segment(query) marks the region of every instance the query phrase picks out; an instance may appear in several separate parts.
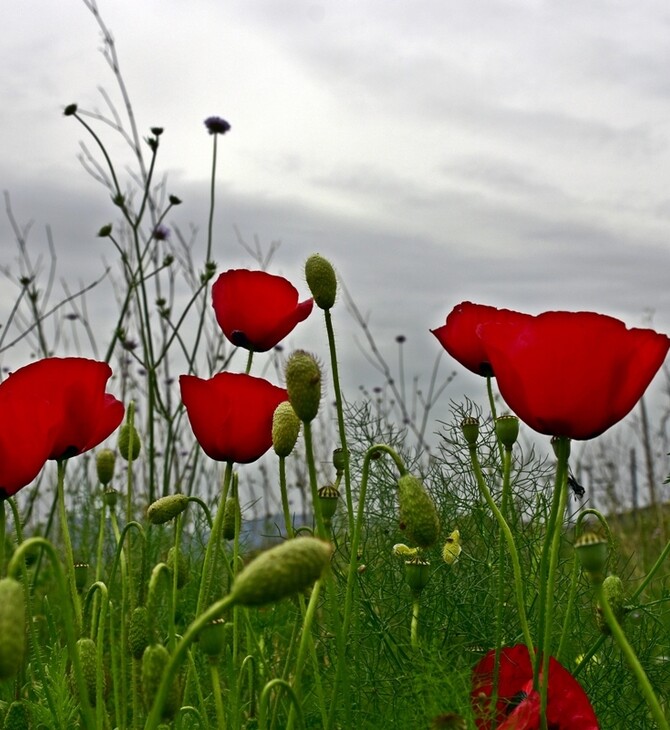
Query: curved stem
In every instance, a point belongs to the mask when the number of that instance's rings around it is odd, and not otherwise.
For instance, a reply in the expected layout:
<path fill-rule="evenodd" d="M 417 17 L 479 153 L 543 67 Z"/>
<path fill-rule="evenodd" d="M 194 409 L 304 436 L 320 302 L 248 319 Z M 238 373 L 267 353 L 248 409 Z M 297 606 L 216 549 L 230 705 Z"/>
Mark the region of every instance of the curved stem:
<path fill-rule="evenodd" d="M 298 718 L 300 725 L 304 728 L 304 719 L 301 705 L 295 692 L 289 683 L 283 679 L 275 678 L 267 683 L 264 687 L 261 693 L 259 707 L 259 730 L 267 730 L 267 705 L 269 701 L 270 693 L 275 687 L 282 688 L 292 702 L 292 710 L 294 710 Z"/>

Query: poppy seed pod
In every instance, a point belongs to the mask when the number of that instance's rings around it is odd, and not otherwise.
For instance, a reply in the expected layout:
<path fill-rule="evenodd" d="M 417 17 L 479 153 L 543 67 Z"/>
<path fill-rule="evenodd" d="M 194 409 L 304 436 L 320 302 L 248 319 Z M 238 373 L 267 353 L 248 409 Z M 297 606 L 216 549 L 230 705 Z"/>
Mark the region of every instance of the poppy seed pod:
<path fill-rule="evenodd" d="M 608 542 L 594 533 L 588 531 L 578 538 L 574 546 L 578 558 L 583 569 L 587 574 L 592 583 L 602 583 L 604 578 L 603 573 L 608 557 Z"/>
<path fill-rule="evenodd" d="M 188 496 L 178 493 L 160 498 L 152 503 L 147 510 L 147 517 L 152 524 L 157 525 L 168 522 L 176 517 L 180 514 L 187 508 L 189 501 Z"/>
<path fill-rule="evenodd" d="M 198 640 L 201 651 L 208 657 L 216 657 L 220 655 L 226 646 L 227 641 L 231 636 L 232 623 L 226 622 L 224 618 L 220 618 L 212 621 L 201 630 Z"/>
<path fill-rule="evenodd" d="M 417 557 L 405 562 L 405 579 L 413 594 L 417 595 L 421 593 L 429 581 L 431 573 L 429 562 Z"/>
<path fill-rule="evenodd" d="M 318 498 L 320 503 L 322 516 L 326 524 L 329 525 L 336 511 L 340 494 L 338 488 L 332 485 L 328 485 L 318 489 Z"/>
<path fill-rule="evenodd" d="M 113 450 L 105 448 L 97 452 L 96 457 L 96 469 L 99 482 L 106 487 L 111 481 L 113 477 L 116 455 Z"/>
<path fill-rule="evenodd" d="M 398 479 L 399 516 L 400 528 L 404 530 L 410 540 L 420 547 L 429 549 L 436 541 L 439 534 L 440 524 L 434 502 L 423 486 L 420 480 L 410 474 L 405 474 Z"/>
<path fill-rule="evenodd" d="M 469 446 L 473 446 L 476 444 L 479 434 L 479 428 L 480 426 L 478 418 L 469 416 L 464 418 L 461 422 L 461 430 L 466 441 Z"/>
<path fill-rule="evenodd" d="M 298 350 L 291 355 L 286 364 L 285 377 L 289 400 L 297 416 L 304 422 L 311 422 L 317 415 L 321 398 L 321 372 L 318 362 L 314 356 L 302 350 Z"/>
<path fill-rule="evenodd" d="M 308 588 L 319 578 L 329 563 L 334 547 L 329 543 L 313 537 L 302 537 L 289 540 L 260 554 L 239 573 L 233 584 L 230 596 L 236 605 L 251 606 L 259 606 L 278 601 Z"/>
<path fill-rule="evenodd" d="M 314 254 L 307 259 L 305 266 L 305 271 L 306 279 L 314 300 L 318 307 L 324 310 L 331 309 L 335 302 L 337 290 L 337 280 L 335 272 L 332 266 L 328 260 L 318 254 Z"/>
<path fill-rule="evenodd" d="M 88 572 L 90 567 L 89 563 L 81 562 L 74 564 L 74 568 L 75 584 L 78 592 L 81 593 L 84 589 L 86 585 L 88 578 Z"/>
<path fill-rule="evenodd" d="M 297 441 L 300 431 L 301 421 L 298 417 L 289 401 L 284 401 L 278 405 L 273 414 L 272 427 L 272 442 L 275 453 L 280 457 L 288 457 L 293 450 Z"/>
<path fill-rule="evenodd" d="M 134 461 L 139 455 L 141 448 L 141 443 L 139 435 L 134 426 L 127 423 L 122 425 L 119 431 L 118 442 L 118 446 L 119 452 L 124 460 L 129 461 Z"/>
<path fill-rule="evenodd" d="M 341 447 L 337 447 L 339 448 L 334 449 L 332 457 L 332 462 L 335 469 L 338 474 L 343 472 L 346 467 L 348 459 L 348 454 L 347 450 Z"/>
<path fill-rule="evenodd" d="M 23 663 L 26 648 L 25 631 L 25 607 L 23 589 L 20 583 L 14 579 L 8 577 L 0 580 L 0 680 L 8 679 L 16 675 Z"/>
<path fill-rule="evenodd" d="M 107 487 L 103 493 L 103 500 L 104 504 L 112 510 L 114 510 L 117 504 L 118 500 L 118 491 L 111 487 Z"/>
<path fill-rule="evenodd" d="M 513 415 L 503 415 L 495 419 L 495 429 L 497 437 L 506 450 L 511 450 L 518 437 L 519 431 L 519 419 Z"/>

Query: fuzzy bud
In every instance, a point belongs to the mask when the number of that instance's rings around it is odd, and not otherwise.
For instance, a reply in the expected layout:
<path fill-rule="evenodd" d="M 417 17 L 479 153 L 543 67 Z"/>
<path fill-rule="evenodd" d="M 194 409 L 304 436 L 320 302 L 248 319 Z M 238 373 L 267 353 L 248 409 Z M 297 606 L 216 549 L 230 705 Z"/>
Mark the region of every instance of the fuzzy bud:
<path fill-rule="evenodd" d="M 139 435 L 135 428 L 127 423 L 122 425 L 119 431 L 118 442 L 118 448 L 122 458 L 128 461 L 134 461 L 139 455 L 141 448 L 141 443 Z"/>
<path fill-rule="evenodd" d="M 128 646 L 131 656 L 135 659 L 141 659 L 150 642 L 149 614 L 146 606 L 137 606 L 131 614 L 128 629 Z"/>
<path fill-rule="evenodd" d="M 241 510 L 238 496 L 228 496 L 224 506 L 224 515 L 223 519 L 222 532 L 224 539 L 229 540 L 235 539 L 236 521 L 239 515 L 241 525 Z"/>
<path fill-rule="evenodd" d="M 8 577 L 0 580 L 0 681 L 15 676 L 23 664 L 26 647 L 25 630 L 25 610 L 24 595 L 22 585 L 14 579 Z"/>
<path fill-rule="evenodd" d="M 302 350 L 298 350 L 291 355 L 287 361 L 285 374 L 286 384 L 290 402 L 297 416 L 304 422 L 311 422 L 317 415 L 321 398 L 321 370 L 314 356 Z"/>
<path fill-rule="evenodd" d="M 314 254 L 307 259 L 305 266 L 305 272 L 307 283 L 317 306 L 324 310 L 328 310 L 332 308 L 336 298 L 337 288 L 337 280 L 334 269 L 328 260 L 318 254 Z"/>
<path fill-rule="evenodd" d="M 186 556 L 180 551 L 177 553 L 175 548 L 173 545 L 168 551 L 166 563 L 171 574 L 173 574 L 175 569 L 175 561 L 176 559 L 177 579 L 177 589 L 181 589 L 188 583 L 190 575 L 189 562 Z"/>
<path fill-rule="evenodd" d="M 507 451 L 511 450 L 518 437 L 519 431 L 519 419 L 513 415 L 506 415 L 498 417 L 495 421 L 495 429 L 497 437 Z"/>
<path fill-rule="evenodd" d="M 420 594 L 429 581 L 431 573 L 430 567 L 430 563 L 417 557 L 405 562 L 405 579 L 413 594 L 417 595 Z"/>
<path fill-rule="evenodd" d="M 479 434 L 479 419 L 475 417 L 465 417 L 461 422 L 461 430 L 466 441 L 469 446 L 473 446 L 476 444 Z"/>
<path fill-rule="evenodd" d="M 431 547 L 437 540 L 440 527 L 439 518 L 433 501 L 418 478 L 406 473 L 398 479 L 399 516 L 400 528 L 404 530 L 410 540 L 420 547 L 425 548 Z"/>
<path fill-rule="evenodd" d="M 625 592 L 623 584 L 620 578 L 614 574 L 606 577 L 602 584 L 602 588 L 604 595 L 612 610 L 617 621 L 620 623 L 624 617 L 626 612 L 625 605 Z M 596 622 L 601 632 L 606 635 L 611 635 L 611 630 L 605 619 L 604 613 L 601 606 L 597 603 L 596 608 Z"/>
<path fill-rule="evenodd" d="M 27 705 L 23 700 L 15 700 L 10 705 L 4 720 L 3 728 L 6 730 L 30 730 L 31 727 L 30 716 Z"/>
<path fill-rule="evenodd" d="M 297 441 L 300 430 L 301 422 L 289 400 L 279 404 L 275 410 L 273 415 L 272 426 L 272 442 L 275 453 L 280 457 L 288 457 L 293 450 Z"/>
<path fill-rule="evenodd" d="M 160 498 L 152 503 L 147 510 L 147 517 L 152 524 L 157 525 L 166 523 L 175 518 L 185 510 L 189 502 L 188 496 L 178 493 Z"/>
<path fill-rule="evenodd" d="M 303 537 L 289 540 L 262 553 L 244 568 L 235 579 L 230 595 L 236 604 L 247 606 L 258 606 L 277 601 L 304 590 L 313 584 L 321 575 L 329 563 L 334 547 L 329 543 L 313 537 Z"/>
<path fill-rule="evenodd" d="M 76 647 L 81 667 L 83 679 L 86 686 L 89 703 L 94 707 L 96 706 L 96 690 L 97 668 L 96 660 L 97 650 L 96 643 L 90 638 L 81 638 L 76 642 Z M 70 682 L 75 684 L 74 670 L 71 670 Z"/>
<path fill-rule="evenodd" d="M 96 455 L 96 467 L 98 480 L 103 486 L 107 486 L 111 481 L 113 477 L 116 455 L 113 450 L 105 448 L 98 451 Z"/>
<path fill-rule="evenodd" d="M 170 659 L 170 655 L 165 647 L 159 644 L 153 644 L 146 648 L 143 655 L 141 675 L 142 679 L 142 690 L 147 711 L 151 708 L 159 688 L 163 672 Z M 162 709 L 162 719 L 171 719 L 176 715 L 181 703 L 181 688 L 179 679 L 175 679 L 169 691 Z"/>

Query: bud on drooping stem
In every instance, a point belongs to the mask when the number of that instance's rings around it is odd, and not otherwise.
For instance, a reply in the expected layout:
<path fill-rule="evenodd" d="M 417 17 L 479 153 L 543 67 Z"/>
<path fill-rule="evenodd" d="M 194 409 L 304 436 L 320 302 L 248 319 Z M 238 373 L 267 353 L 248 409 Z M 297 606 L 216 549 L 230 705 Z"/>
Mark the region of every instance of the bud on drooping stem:
<path fill-rule="evenodd" d="M 438 538 L 440 526 L 438 514 L 433 501 L 420 480 L 410 474 L 403 474 L 398 481 L 399 516 L 400 526 L 406 533 L 409 539 L 421 548 L 430 548 Z"/>
<path fill-rule="evenodd" d="M 617 621 L 620 623 L 624 617 L 626 612 L 625 605 L 625 592 L 623 584 L 620 578 L 615 575 L 610 575 L 603 580 L 602 588 L 604 595 L 612 610 Z M 596 606 L 596 622 L 598 627 L 603 634 L 610 635 L 611 630 L 605 619 L 603 610 L 599 603 Z"/>
<path fill-rule="evenodd" d="M 188 496 L 179 493 L 159 498 L 150 505 L 147 510 L 147 517 L 152 524 L 157 525 L 168 522 L 176 517 L 180 514 L 187 508 L 189 501 Z"/>

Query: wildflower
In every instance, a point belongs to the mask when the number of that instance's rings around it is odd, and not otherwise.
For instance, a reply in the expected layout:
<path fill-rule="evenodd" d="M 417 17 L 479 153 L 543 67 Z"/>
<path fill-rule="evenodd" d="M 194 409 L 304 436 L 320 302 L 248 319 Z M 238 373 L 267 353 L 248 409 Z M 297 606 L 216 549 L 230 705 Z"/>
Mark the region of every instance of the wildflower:
<path fill-rule="evenodd" d="M 446 539 L 442 551 L 442 555 L 444 562 L 451 565 L 457 562 L 462 551 L 462 548 L 460 538 L 460 531 L 455 528 Z"/>
<path fill-rule="evenodd" d="M 217 116 L 212 116 L 205 119 L 204 123 L 210 135 L 227 133 L 231 129 L 231 125 L 225 120 Z"/>
<path fill-rule="evenodd" d="M 170 234 L 170 229 L 162 224 L 158 224 L 153 230 L 152 237 L 156 240 L 160 241 L 164 241 L 168 239 Z"/>
<path fill-rule="evenodd" d="M 48 455 L 50 459 L 60 460 L 80 454 L 96 446 L 110 435 L 120 424 L 124 415 L 124 405 L 104 390 L 113 370 L 106 363 L 82 358 L 46 358 L 27 365 L 14 372 L 2 385 L 2 389 L 7 389 L 8 397 L 26 397 L 28 403 L 47 403 L 55 424 L 51 446 Z M 34 420 L 39 420 L 44 414 L 44 407 L 31 415 Z"/>
<path fill-rule="evenodd" d="M 258 460 L 272 445 L 272 419 L 276 407 L 288 398 L 286 390 L 273 385 L 266 380 L 248 375 L 222 372 L 208 380 L 189 375 L 181 375 L 180 380 L 181 394 L 194 435 L 207 455 L 216 460 L 248 463 Z"/>
<path fill-rule="evenodd" d="M 471 698 L 474 706 L 477 730 L 540 730 L 540 699 L 538 691 L 533 688 L 533 669 L 527 647 L 523 644 L 501 649 L 497 702 L 495 708 L 491 707 L 490 699 L 493 693 L 493 682 L 495 651 L 488 652 L 473 669 Z M 546 714 L 548 729 L 553 730 L 599 730 L 598 722 L 587 696 L 577 681 L 558 661 L 551 657 L 549 661 L 549 676 Z"/>
<path fill-rule="evenodd" d="M 627 415 L 641 397 L 663 362 L 670 346 L 670 338 L 649 329 L 627 329 L 624 323 L 611 317 L 591 312 L 547 312 L 537 316 L 521 315 L 477 326 L 477 333 L 496 378 L 501 395 L 514 413 L 531 428 L 543 434 L 585 440 L 598 436 Z"/>
<path fill-rule="evenodd" d="M 268 351 L 274 347 L 291 332 L 298 323 L 306 319 L 312 311 L 313 303 L 312 298 L 298 304 L 298 293 L 291 283 L 282 277 L 259 271 L 236 269 L 222 273 L 212 287 L 212 301 L 217 321 L 227 339 L 234 345 L 258 352 Z"/>

